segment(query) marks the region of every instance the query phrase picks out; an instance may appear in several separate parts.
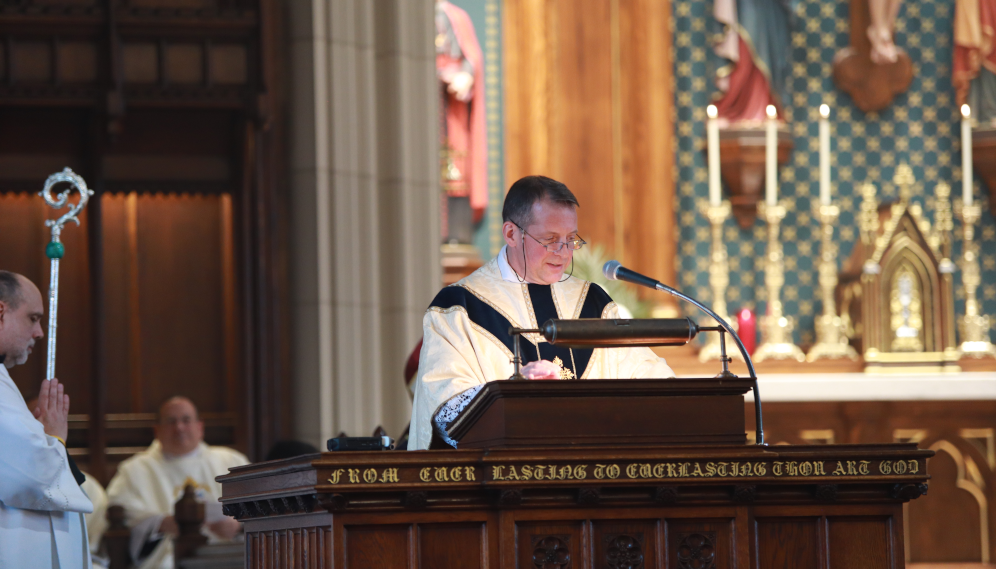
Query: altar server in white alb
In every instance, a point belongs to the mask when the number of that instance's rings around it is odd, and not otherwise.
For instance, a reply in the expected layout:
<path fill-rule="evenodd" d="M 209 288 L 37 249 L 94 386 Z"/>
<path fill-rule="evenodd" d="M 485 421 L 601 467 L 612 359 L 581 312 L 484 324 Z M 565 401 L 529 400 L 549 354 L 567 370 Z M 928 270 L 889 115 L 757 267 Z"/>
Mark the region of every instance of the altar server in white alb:
<path fill-rule="evenodd" d="M 29 410 L 24 398 L 8 373 L 8 368 L 25 363 L 36 341 L 43 337 L 41 325 L 44 309 L 41 295 L 37 287 L 24 276 L 0 270 L 0 376 L 0 568 L 90 568 L 91 562 L 84 517 L 94 509 L 91 502 L 80 486 L 84 478 L 67 453 L 65 442 L 68 431 L 69 397 L 56 379 L 43 381 L 35 410 Z"/>
<path fill-rule="evenodd" d="M 193 402 L 184 397 L 173 397 L 160 406 L 158 423 L 155 428 L 156 438 L 149 448 L 122 462 L 107 488 L 108 504 L 123 506 L 131 532 L 130 553 L 137 560 L 139 569 L 174 568 L 172 537 L 179 535 L 178 525 L 173 516 L 175 504 L 182 495 L 187 484 L 194 485 L 199 500 L 205 503 L 205 523 L 202 529 L 212 543 L 229 541 L 237 537 L 242 525 L 233 518 L 223 514 L 218 499 L 221 495 L 221 484 L 215 481 L 215 477 L 228 473 L 229 468 L 248 464 L 248 458 L 228 447 L 210 446 L 203 442 L 204 425 Z"/>
<path fill-rule="evenodd" d="M 506 244 L 495 259 L 465 278 L 439 292 L 423 317 L 423 343 L 415 388 L 409 446 L 409 450 L 428 449 L 434 432 L 440 442 L 456 446 L 446 433 L 447 426 L 486 382 L 509 378 L 512 374 L 513 338 L 508 334 L 509 327 L 537 328 L 548 319 L 583 318 L 621 318 L 618 307 L 600 286 L 571 276 L 573 253 L 586 243 L 579 235 L 577 214 L 578 200 L 564 184 L 539 175 L 520 179 L 511 186 L 504 202 L 502 234 Z M 540 335 L 527 335 L 520 342 L 524 375 L 530 379 L 673 378 L 674 374 L 668 365 L 648 348 L 571 349 L 549 345 Z"/>

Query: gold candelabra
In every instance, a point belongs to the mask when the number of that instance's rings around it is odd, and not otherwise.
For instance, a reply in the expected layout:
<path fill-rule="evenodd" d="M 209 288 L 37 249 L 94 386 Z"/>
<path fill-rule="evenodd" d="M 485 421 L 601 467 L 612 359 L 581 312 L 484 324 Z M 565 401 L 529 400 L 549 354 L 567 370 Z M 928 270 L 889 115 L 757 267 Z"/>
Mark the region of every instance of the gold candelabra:
<path fill-rule="evenodd" d="M 838 282 L 837 254 L 838 249 L 833 239 L 834 233 L 834 223 L 839 215 L 839 207 L 832 205 L 825 205 L 815 202 L 813 211 L 821 222 L 822 231 L 821 256 L 819 267 L 819 279 L 823 308 L 823 314 L 816 319 L 817 342 L 809 352 L 806 359 L 811 362 L 822 358 L 829 359 L 848 358 L 857 361 L 857 353 L 849 344 L 846 335 L 846 326 L 836 310 L 835 301 L 835 289 Z"/>
<path fill-rule="evenodd" d="M 707 202 L 702 204 L 701 210 L 709 220 L 711 227 L 712 241 L 710 258 L 709 283 L 713 293 L 713 299 L 712 308 L 720 317 L 729 322 L 729 316 L 725 296 L 729 283 L 729 270 L 727 249 L 722 237 L 723 224 L 730 214 L 731 210 L 730 202 L 724 200 L 717 206 L 711 205 Z M 701 362 L 722 359 L 721 348 L 718 334 L 710 334 L 706 343 L 699 352 L 698 357 Z M 734 351 L 729 356 L 743 358 Z"/>
<path fill-rule="evenodd" d="M 987 315 L 980 314 L 980 306 L 977 297 L 977 290 L 981 282 L 978 244 L 974 240 L 974 226 L 981 218 L 981 208 L 977 203 L 961 207 L 964 236 L 962 272 L 966 298 L 964 315 L 959 326 L 962 339 L 960 350 L 965 355 L 977 358 L 989 356 L 996 357 L 996 347 L 991 343 L 989 335 L 991 321 Z"/>
<path fill-rule="evenodd" d="M 780 223 L 787 213 L 783 205 L 768 206 L 763 200 L 758 206 L 759 214 L 768 224 L 767 261 L 765 271 L 765 284 L 767 291 L 767 314 L 760 319 L 762 334 L 762 342 L 753 356 L 754 362 L 761 362 L 768 359 L 794 359 L 800 362 L 806 361 L 802 350 L 792 342 L 794 322 L 784 315 L 780 294 L 784 281 L 784 261 L 782 245 L 779 239 Z"/>

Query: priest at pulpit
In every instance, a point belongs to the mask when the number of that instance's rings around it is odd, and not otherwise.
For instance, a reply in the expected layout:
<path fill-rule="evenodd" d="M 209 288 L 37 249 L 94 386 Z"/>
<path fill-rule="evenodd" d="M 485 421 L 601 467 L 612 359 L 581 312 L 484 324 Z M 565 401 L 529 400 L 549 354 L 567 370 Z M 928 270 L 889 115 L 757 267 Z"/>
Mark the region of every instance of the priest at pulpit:
<path fill-rule="evenodd" d="M 428 449 L 434 433 L 440 442 L 455 447 L 456 443 L 447 436 L 446 427 L 487 382 L 511 377 L 514 340 L 508 328 L 536 328 L 548 319 L 583 318 L 620 318 L 618 307 L 601 287 L 573 276 L 573 253 L 587 243 L 579 236 L 576 196 L 562 183 L 543 176 L 529 176 L 516 181 L 504 199 L 502 235 L 506 244 L 495 258 L 467 277 L 439 291 L 423 317 L 423 343 L 415 388 L 409 450 Z M 670 367 L 649 348 L 573 349 L 551 345 L 537 335 L 526 335 L 519 339 L 523 363 L 522 374 L 530 380 L 575 380 L 617 378 L 665 378 L 675 376 Z"/>

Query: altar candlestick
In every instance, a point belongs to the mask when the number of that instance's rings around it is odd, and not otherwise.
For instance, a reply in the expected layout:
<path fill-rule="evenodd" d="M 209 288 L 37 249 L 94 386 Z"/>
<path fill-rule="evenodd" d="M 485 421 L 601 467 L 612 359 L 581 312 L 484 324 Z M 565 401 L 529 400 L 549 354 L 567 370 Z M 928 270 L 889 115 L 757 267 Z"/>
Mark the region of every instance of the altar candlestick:
<path fill-rule="evenodd" d="M 820 193 L 820 204 L 829 206 L 831 202 L 830 193 L 830 127 L 828 119 L 830 112 L 829 106 L 823 103 L 820 107 L 820 112 L 821 118 L 819 124 Z"/>
<path fill-rule="evenodd" d="M 708 119 L 707 124 L 707 149 L 708 171 L 709 202 L 711 207 L 719 207 L 721 200 L 720 163 L 719 148 L 718 111 L 716 105 L 709 105 L 707 108 Z"/>
<path fill-rule="evenodd" d="M 962 120 L 961 127 L 963 185 L 963 199 L 964 205 L 972 205 L 973 193 L 972 149 L 971 118 L 971 111 L 969 105 L 963 104 L 961 107 Z"/>
<path fill-rule="evenodd" d="M 768 105 L 766 109 L 767 116 L 766 131 L 766 166 L 765 170 L 766 186 L 766 202 L 769 206 L 773 206 L 777 205 L 777 111 L 774 105 Z"/>

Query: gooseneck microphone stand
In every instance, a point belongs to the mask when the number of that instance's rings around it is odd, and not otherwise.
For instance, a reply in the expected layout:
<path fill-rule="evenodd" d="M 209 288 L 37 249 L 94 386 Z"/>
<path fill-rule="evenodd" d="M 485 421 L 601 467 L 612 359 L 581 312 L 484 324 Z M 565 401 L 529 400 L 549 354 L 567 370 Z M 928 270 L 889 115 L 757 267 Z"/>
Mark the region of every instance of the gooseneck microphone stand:
<path fill-rule="evenodd" d="M 734 340 L 745 361 L 752 384 L 752 389 L 755 402 L 756 439 L 757 445 L 764 445 L 763 422 L 757 376 L 751 359 L 742 341 L 730 325 L 712 310 L 697 300 L 679 291 L 660 282 L 624 267 L 616 259 L 606 263 L 603 267 L 603 275 L 610 280 L 621 280 L 664 292 L 687 302 L 693 305 L 715 320 Z"/>

